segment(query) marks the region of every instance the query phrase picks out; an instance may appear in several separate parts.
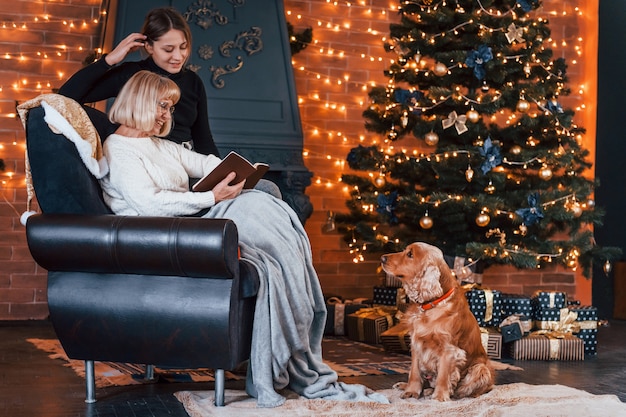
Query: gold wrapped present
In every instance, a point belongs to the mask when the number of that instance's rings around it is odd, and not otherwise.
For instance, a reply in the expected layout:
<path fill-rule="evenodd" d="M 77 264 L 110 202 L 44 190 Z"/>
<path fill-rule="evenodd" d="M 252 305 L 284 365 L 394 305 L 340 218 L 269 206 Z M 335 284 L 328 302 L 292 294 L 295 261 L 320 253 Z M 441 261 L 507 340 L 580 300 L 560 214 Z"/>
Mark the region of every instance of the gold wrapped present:
<path fill-rule="evenodd" d="M 410 346 L 411 342 L 410 338 L 409 327 L 405 324 L 401 323 L 390 328 L 381 333 L 381 341 L 385 350 L 392 352 L 399 352 L 406 353 L 410 352 Z"/>
<path fill-rule="evenodd" d="M 364 308 L 346 316 L 347 324 L 347 335 L 349 339 L 372 344 L 381 344 L 380 334 L 394 325 L 394 319 L 397 309 L 385 307 L 374 307 L 372 308 Z"/>

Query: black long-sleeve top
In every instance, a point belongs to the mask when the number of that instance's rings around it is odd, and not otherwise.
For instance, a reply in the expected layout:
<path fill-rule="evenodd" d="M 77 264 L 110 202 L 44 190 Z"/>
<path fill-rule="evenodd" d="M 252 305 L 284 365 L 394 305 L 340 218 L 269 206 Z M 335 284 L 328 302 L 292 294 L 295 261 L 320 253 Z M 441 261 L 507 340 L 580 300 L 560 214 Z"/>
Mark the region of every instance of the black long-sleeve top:
<path fill-rule="evenodd" d="M 209 124 L 208 115 L 206 90 L 200 77 L 193 71 L 184 68 L 180 73 L 171 74 L 157 66 L 151 57 L 140 61 L 123 62 L 115 66 L 108 65 L 103 57 L 97 61 L 83 68 L 77 72 L 61 86 L 58 93 L 73 99 L 82 104 L 93 103 L 111 98 L 116 97 L 123 86 L 134 74 L 141 70 L 148 70 L 169 78 L 177 84 L 181 91 L 181 98 L 175 106 L 173 129 L 166 138 L 177 143 L 192 141 L 194 150 L 200 153 L 220 156 L 213 139 Z"/>

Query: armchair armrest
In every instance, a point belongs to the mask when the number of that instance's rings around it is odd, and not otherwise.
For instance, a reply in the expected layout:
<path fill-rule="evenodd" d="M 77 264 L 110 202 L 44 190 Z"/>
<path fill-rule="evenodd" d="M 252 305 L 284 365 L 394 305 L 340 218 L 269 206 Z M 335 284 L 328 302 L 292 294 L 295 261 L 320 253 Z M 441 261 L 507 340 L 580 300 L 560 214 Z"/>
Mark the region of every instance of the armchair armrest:
<path fill-rule="evenodd" d="M 29 217 L 26 228 L 28 246 L 35 261 L 48 271 L 75 271 L 97 273 L 147 274 L 164 276 L 205 277 L 231 279 L 239 273 L 238 236 L 235 223 L 227 219 L 210 219 L 179 217 L 155 217 L 102 215 L 50 214 L 40 214 Z"/>

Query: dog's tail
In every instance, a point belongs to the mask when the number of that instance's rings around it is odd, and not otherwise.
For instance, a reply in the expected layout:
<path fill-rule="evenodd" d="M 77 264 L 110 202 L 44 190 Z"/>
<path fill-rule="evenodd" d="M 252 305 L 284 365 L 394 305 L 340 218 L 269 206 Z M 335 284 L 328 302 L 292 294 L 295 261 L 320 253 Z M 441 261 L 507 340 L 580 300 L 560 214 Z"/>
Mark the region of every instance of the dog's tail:
<path fill-rule="evenodd" d="M 476 397 L 488 392 L 493 388 L 494 380 L 494 372 L 490 365 L 483 363 L 476 363 L 469 368 L 465 377 L 460 381 L 454 393 L 454 397 L 459 398 L 472 397 Z"/>
<path fill-rule="evenodd" d="M 509 370 L 522 371 L 525 369 L 513 365 L 501 362 L 490 360 L 489 361 L 489 366 L 490 366 L 495 370 Z"/>

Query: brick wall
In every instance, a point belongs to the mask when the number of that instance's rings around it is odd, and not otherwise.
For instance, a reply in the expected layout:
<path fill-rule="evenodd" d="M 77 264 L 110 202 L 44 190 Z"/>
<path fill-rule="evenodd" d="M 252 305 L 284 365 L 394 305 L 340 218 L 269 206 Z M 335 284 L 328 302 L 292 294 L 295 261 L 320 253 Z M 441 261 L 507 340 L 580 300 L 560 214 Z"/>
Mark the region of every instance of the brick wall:
<path fill-rule="evenodd" d="M 367 83 L 385 84 L 384 72 L 391 57 L 383 51 L 382 38 L 388 35 L 388 25 L 399 17 L 391 7 L 399 3 L 395 0 L 365 0 L 328 2 L 324 0 L 285 0 L 286 18 L 298 28 L 313 26 L 315 43 L 293 58 L 305 137 L 306 165 L 314 174 L 314 184 L 306 190 L 316 209 L 306 226 L 311 239 L 315 265 L 326 293 L 339 294 L 347 298 L 371 296 L 371 287 L 380 282 L 377 256 L 371 256 L 365 262 L 354 263 L 340 235 L 321 233 L 327 210 L 345 211 L 346 192 L 338 179 L 348 169 L 342 164 L 350 148 L 361 142 L 369 144 L 377 138 L 366 132 L 361 114 L 367 103 Z M 29 1 L 0 2 L 0 157 L 5 161 L 6 169 L 0 176 L 0 291 L 0 320 L 41 319 L 47 316 L 45 272 L 35 264 L 29 254 L 19 216 L 26 208 L 26 193 L 24 185 L 24 134 L 21 124 L 14 114 L 15 104 L 51 91 L 81 66 L 88 52 L 99 45 L 100 26 L 93 21 L 100 13 L 100 0 Z M 582 295 L 589 283 L 572 272 L 563 270 L 519 271 L 512 268 L 489 269 L 484 276 L 486 285 L 509 292 L 530 293 L 537 288 L 562 289 L 575 296 Z M 555 49 L 570 61 L 575 55 L 579 36 L 596 37 L 593 24 L 596 15 L 580 16 L 573 11 L 575 6 L 588 7 L 583 0 L 544 0 L 545 13 L 551 20 L 554 37 L 558 43 Z M 595 102 L 589 102 L 590 94 L 570 98 L 575 105 L 587 104 L 582 116 L 590 139 L 595 137 Z M 596 75 L 586 65 L 570 65 L 570 82 L 576 87 Z M 29 30 L 20 28 L 24 22 Z"/>

